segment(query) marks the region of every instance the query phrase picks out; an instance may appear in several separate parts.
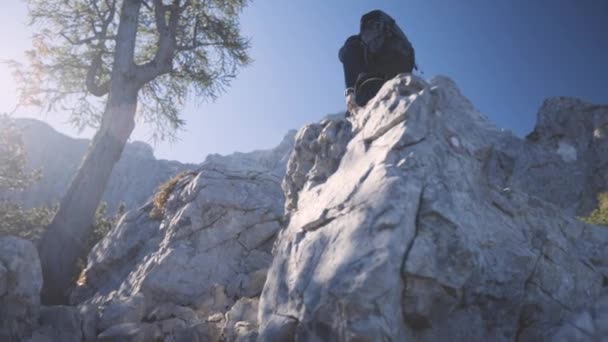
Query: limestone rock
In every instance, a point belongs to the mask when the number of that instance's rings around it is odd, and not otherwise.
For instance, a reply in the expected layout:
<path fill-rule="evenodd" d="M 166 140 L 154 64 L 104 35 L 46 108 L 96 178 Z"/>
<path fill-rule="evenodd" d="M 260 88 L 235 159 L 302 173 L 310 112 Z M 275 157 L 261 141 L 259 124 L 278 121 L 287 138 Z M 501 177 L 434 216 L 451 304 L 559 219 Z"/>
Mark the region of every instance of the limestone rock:
<path fill-rule="evenodd" d="M 49 306 L 51 307 L 42 306 L 40 314 L 40 324 L 43 328 L 38 332 L 44 332 L 44 334 L 56 341 L 75 342 L 84 341 L 85 337 L 81 328 L 82 326 L 83 320 L 77 307 L 63 306 Z"/>
<path fill-rule="evenodd" d="M 297 203 L 298 193 L 304 186 L 306 182 L 311 186 L 324 182 L 336 169 L 345 151 L 346 143 L 351 139 L 352 133 L 350 121 L 325 119 L 319 124 L 307 125 L 297 133 L 293 155 L 287 165 L 287 173 L 282 183 L 282 187 L 286 196 L 286 210 L 294 209 Z"/>
<path fill-rule="evenodd" d="M 36 248 L 31 242 L 15 237 L 0 238 L 0 341 L 20 341 L 30 337 L 37 325 L 40 309 L 40 293 L 42 286 L 42 277 L 41 268 Z"/>
<path fill-rule="evenodd" d="M 178 318 L 169 318 L 158 323 L 160 327 L 161 332 L 166 335 L 173 334 L 178 331 L 186 328 L 186 323 L 182 320 Z"/>
<path fill-rule="evenodd" d="M 248 321 L 240 321 L 235 324 L 234 329 L 234 342 L 256 342 L 258 336 L 257 329 L 258 329 L 257 325 Z"/>
<path fill-rule="evenodd" d="M 123 323 L 112 326 L 98 335 L 97 341 L 102 342 L 141 342 L 158 341 L 162 336 L 160 331 L 156 325 L 147 323 Z"/>
<path fill-rule="evenodd" d="M 146 309 L 146 303 L 143 294 L 134 294 L 133 296 L 125 297 L 114 297 L 109 301 L 103 304 L 99 309 L 97 324 L 98 330 L 103 331 L 112 326 L 124 323 L 137 323 L 141 322 L 145 315 Z"/>
<path fill-rule="evenodd" d="M 552 341 L 559 342 L 583 342 L 608 341 L 608 295 L 607 293 L 589 308 L 577 314 L 563 325 L 552 339 Z"/>
<path fill-rule="evenodd" d="M 145 295 L 147 308 L 153 308 L 166 303 L 192 307 L 208 314 L 217 311 L 224 312 L 232 303 L 231 299 L 260 293 L 265 273 L 272 260 L 271 249 L 274 238 L 281 226 L 284 200 L 280 186 L 280 178 L 270 173 L 247 170 L 243 171 L 202 167 L 197 173 L 187 174 L 177 181 L 164 205 L 162 220 L 156 220 L 149 215 L 155 203 L 151 201 L 139 210 L 129 212 L 118 224 L 90 253 L 85 271 L 86 285 L 77 291 L 75 302 L 86 302 L 101 305 L 117 297 L 131 297 L 138 294 Z"/>
<path fill-rule="evenodd" d="M 173 341 L 178 342 L 204 342 L 219 341 L 221 335 L 217 334 L 214 335 L 213 328 L 207 323 L 204 322 L 191 326 L 176 333 L 175 338 L 174 336 Z"/>
<path fill-rule="evenodd" d="M 225 312 L 234 304 L 234 300 L 228 297 L 226 293 L 225 287 L 221 285 L 214 285 L 205 295 L 198 298 L 193 305 L 196 310 L 204 314 L 210 315 L 214 313 Z"/>
<path fill-rule="evenodd" d="M 242 342 L 249 341 L 255 341 L 257 334 L 257 324 L 258 300 L 249 298 L 240 298 L 226 315 L 227 319 L 223 330 L 223 334 L 227 341 L 238 341 Z"/>
<path fill-rule="evenodd" d="M 9 275 L 9 271 L 1 264 L 0 265 L 0 297 L 5 295 L 8 291 L 9 285 L 9 278 L 8 280 Z"/>
<path fill-rule="evenodd" d="M 546 99 L 538 112 L 535 128 L 527 137 L 524 143 L 514 144 L 503 148 L 516 162 L 512 167 L 512 172 L 518 186 L 549 202 L 556 204 L 572 215 L 586 215 L 597 206 L 596 198 L 598 192 L 608 190 L 608 173 L 604 171 L 608 168 L 608 105 L 596 105 L 584 102 L 578 99 L 563 97 Z"/>
<path fill-rule="evenodd" d="M 188 326 L 200 323 L 200 320 L 196 312 L 190 308 L 173 304 L 174 303 L 165 303 L 155 308 L 146 316 L 147 320 L 152 321 L 159 321 L 168 319 L 172 318 L 176 318 L 184 322 Z"/>
<path fill-rule="evenodd" d="M 526 143 L 509 133 L 496 128 L 463 96 L 452 81 L 444 77 L 436 77 L 429 82 L 407 75 L 401 75 L 386 83 L 378 95 L 356 117 L 308 126 L 299 131 L 284 186 L 289 225 L 279 234 L 274 257 L 260 301 L 259 341 L 347 341 L 409 340 L 418 341 L 528 341 L 547 340 L 555 333 L 564 318 L 589 304 L 598 297 L 608 273 L 608 231 L 600 227 L 583 224 L 562 207 L 572 206 L 574 202 L 550 203 L 537 194 L 540 188 L 526 188 L 525 164 L 534 157 L 571 162 L 573 151 L 567 147 L 559 153 L 539 144 Z M 335 138 L 321 149 L 314 149 L 330 126 L 345 139 Z M 518 157 L 516 152 L 535 153 Z M 549 187 L 561 186 L 555 183 L 544 184 Z"/>
<path fill-rule="evenodd" d="M 228 155 L 211 154 L 207 156 L 202 165 L 206 167 L 235 170 L 246 170 L 269 173 L 281 178 L 285 175 L 287 163 L 293 149 L 296 130 L 291 130 L 285 135 L 280 143 L 276 147 L 266 150 L 258 150 L 244 153 L 238 152 Z"/>

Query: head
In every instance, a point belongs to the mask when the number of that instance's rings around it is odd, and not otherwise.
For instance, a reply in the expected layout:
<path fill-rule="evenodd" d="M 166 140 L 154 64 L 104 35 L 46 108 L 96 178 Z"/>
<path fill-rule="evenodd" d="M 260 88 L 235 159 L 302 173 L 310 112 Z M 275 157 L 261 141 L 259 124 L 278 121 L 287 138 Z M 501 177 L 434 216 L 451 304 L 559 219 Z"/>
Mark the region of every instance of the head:
<path fill-rule="evenodd" d="M 394 24 L 394 19 L 384 12 L 380 10 L 374 10 L 362 16 L 360 23 L 360 32 L 361 38 L 370 49 L 375 50 L 379 48 L 383 44 L 383 40 L 385 33 L 390 26 Z"/>

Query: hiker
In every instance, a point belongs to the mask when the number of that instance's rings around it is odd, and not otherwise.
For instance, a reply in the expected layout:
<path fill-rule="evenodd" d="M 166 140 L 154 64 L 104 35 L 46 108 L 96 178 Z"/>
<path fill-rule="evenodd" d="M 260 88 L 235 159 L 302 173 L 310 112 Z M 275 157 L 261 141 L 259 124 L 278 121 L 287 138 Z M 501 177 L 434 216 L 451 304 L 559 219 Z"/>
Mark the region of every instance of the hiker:
<path fill-rule="evenodd" d="M 402 30 L 398 27 L 393 18 L 379 10 L 374 10 L 362 16 L 360 23 L 360 34 L 349 37 L 339 52 L 339 58 L 343 65 L 346 89 L 347 116 L 358 108 L 366 105 L 368 101 L 374 97 L 386 81 L 401 73 L 411 73 L 416 66 L 414 49 Z"/>

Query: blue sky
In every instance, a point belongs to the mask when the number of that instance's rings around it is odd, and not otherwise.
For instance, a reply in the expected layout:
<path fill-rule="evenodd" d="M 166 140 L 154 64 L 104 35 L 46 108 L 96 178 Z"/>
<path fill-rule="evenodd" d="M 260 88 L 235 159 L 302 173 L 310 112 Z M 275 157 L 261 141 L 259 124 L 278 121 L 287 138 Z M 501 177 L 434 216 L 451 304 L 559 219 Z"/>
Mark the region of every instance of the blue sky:
<path fill-rule="evenodd" d="M 608 1 L 598 0 L 509 0 L 482 1 L 478 0 L 451 1 L 447 0 L 369 0 L 259 0 L 253 2 L 242 14 L 242 27 L 244 34 L 252 39 L 253 64 L 242 71 L 225 94 L 214 103 L 191 101 L 182 112 L 188 124 L 176 143 L 159 143 L 155 148 L 156 157 L 200 163 L 208 153 L 227 153 L 272 147 L 278 143 L 286 131 L 318 120 L 326 114 L 340 111 L 344 108 L 342 67 L 337 58 L 337 51 L 346 38 L 357 31 L 360 15 L 372 9 L 382 9 L 394 17 L 410 39 L 416 50 L 418 63 L 426 78 L 441 74 L 453 78 L 467 97 L 497 125 L 522 136 L 532 129 L 537 111 L 544 98 L 552 96 L 572 96 L 596 103 L 608 103 Z M 29 43 L 25 4 L 17 0 L 5 0 L 0 15 L 0 59 L 19 58 Z M 14 87 L 4 65 L 0 69 L 0 111 L 9 111 L 14 104 Z M 76 135 L 75 131 L 64 123 L 65 117 L 49 114 L 43 118 L 65 134 Z M 149 135 L 146 127 L 140 126 L 133 135 L 134 140 L 145 140 Z M 19 114 L 25 116 L 35 115 L 33 110 L 23 110 Z"/>

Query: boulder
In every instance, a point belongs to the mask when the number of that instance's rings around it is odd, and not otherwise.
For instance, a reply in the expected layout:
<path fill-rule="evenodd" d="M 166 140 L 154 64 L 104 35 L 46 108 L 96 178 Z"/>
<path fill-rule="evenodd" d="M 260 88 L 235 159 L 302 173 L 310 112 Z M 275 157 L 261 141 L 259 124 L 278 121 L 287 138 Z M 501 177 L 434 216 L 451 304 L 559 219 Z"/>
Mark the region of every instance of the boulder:
<path fill-rule="evenodd" d="M 103 331 L 113 326 L 125 323 L 140 323 L 144 317 L 146 312 L 146 303 L 143 294 L 134 294 L 136 295 L 125 297 L 114 297 L 109 301 L 100 306 L 98 310 L 97 327 L 98 331 Z"/>
<path fill-rule="evenodd" d="M 560 152 L 531 141 L 525 142 L 508 132 L 497 128 L 466 99 L 452 81 L 444 77 L 435 77 L 428 82 L 409 75 L 401 75 L 386 83 L 378 95 L 363 109 L 352 117 L 331 119 L 307 126 L 299 131 L 284 183 L 288 225 L 277 237 L 274 257 L 260 300 L 258 341 L 374 341 L 383 340 L 444 341 L 534 341 L 550 339 L 569 315 L 589 305 L 598 297 L 608 278 L 608 229 L 582 223 L 572 215 L 581 206 L 573 201 L 545 200 L 540 187 L 526 187 L 530 176 L 521 170 L 534 158 L 572 162 L 572 149 Z M 560 187 L 559 183 L 544 182 L 545 189 Z"/>
<path fill-rule="evenodd" d="M 278 177 L 264 173 L 203 168 L 197 173 L 184 175 L 174 186 L 163 207 L 163 217 L 158 220 L 150 215 L 155 203 L 151 201 L 139 210 L 128 213 L 118 224 L 90 253 L 85 271 L 86 284 L 80 293 L 91 294 L 90 302 L 101 304 L 115 297 L 131 297 L 138 294 L 145 295 L 147 308 L 166 302 L 184 306 L 192 306 L 202 302 L 221 285 L 229 298 L 239 298 L 252 292 L 258 277 L 254 272 L 267 269 L 272 259 L 270 251 L 274 237 L 280 228 L 283 211 L 283 198 Z"/>
<path fill-rule="evenodd" d="M 240 298 L 235 304 L 230 311 L 226 313 L 226 322 L 223 330 L 223 334 L 227 341 L 241 341 L 239 342 L 251 341 L 255 342 L 257 335 L 257 324 L 258 300 L 250 298 Z"/>
<path fill-rule="evenodd" d="M 41 309 L 40 320 L 41 328 L 40 332 L 45 332 L 46 336 L 52 337 L 52 340 L 70 342 L 75 342 L 84 341 L 85 337 L 81 328 L 83 320 L 77 307 L 63 306 L 43 306 Z"/>
<path fill-rule="evenodd" d="M 0 341 L 21 341 L 30 337 L 33 331 L 37 327 L 40 310 L 40 293 L 42 286 L 42 276 L 40 263 L 36 248 L 30 241 L 8 236 L 0 239 Z"/>

